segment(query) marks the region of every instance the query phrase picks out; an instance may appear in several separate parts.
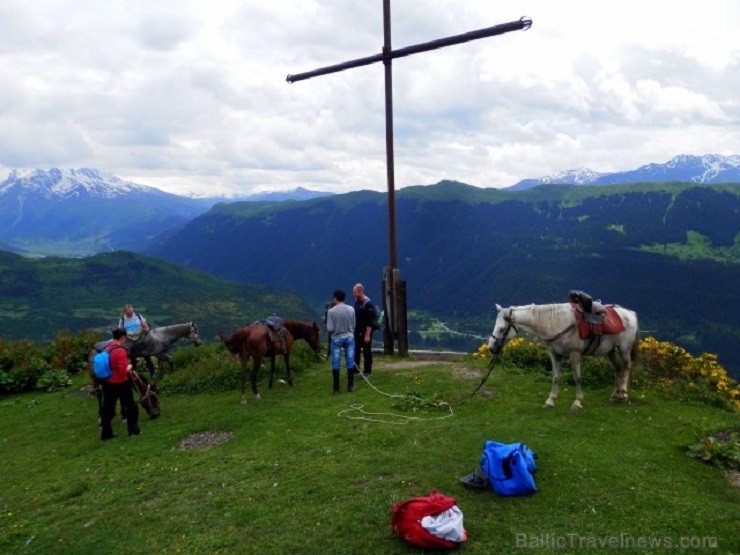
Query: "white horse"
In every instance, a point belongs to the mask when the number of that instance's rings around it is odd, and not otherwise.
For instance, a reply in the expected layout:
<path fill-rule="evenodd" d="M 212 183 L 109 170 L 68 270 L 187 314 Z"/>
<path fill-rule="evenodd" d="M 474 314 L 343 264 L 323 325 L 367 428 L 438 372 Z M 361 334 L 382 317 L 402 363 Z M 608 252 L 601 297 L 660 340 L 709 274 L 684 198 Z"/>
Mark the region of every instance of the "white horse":
<path fill-rule="evenodd" d="M 517 306 L 503 308 L 497 304 L 496 308 L 498 313 L 488 346 L 492 354 L 496 355 L 501 351 L 507 341 L 523 330 L 541 339 L 547 344 L 552 364 L 552 388 L 542 408 L 552 408 L 558 395 L 562 358 L 569 354 L 576 390 L 576 396 L 571 409 L 577 410 L 582 408 L 583 393 L 581 384 L 580 363 L 581 357 L 585 355 L 606 355 L 614 368 L 615 389 L 611 397 L 614 401 L 626 402 L 630 371 L 635 368 L 639 341 L 639 332 L 637 315 L 634 311 L 615 305 L 614 308 L 622 320 L 624 331 L 614 334 L 597 336 L 595 340 L 584 340 L 580 338 L 576 317 L 570 303 Z"/>

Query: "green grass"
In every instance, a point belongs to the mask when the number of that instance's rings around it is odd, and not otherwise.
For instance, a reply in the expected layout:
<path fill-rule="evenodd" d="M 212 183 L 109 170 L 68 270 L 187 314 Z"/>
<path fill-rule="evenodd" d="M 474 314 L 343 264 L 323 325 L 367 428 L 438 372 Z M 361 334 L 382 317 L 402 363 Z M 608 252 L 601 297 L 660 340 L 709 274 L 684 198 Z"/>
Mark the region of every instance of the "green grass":
<path fill-rule="evenodd" d="M 718 262 L 733 264 L 740 263 L 740 234 L 736 235 L 733 246 L 727 247 L 717 247 L 712 245 L 709 238 L 701 234 L 694 231 L 687 231 L 686 244 L 678 243 L 674 243 L 647 245 L 640 246 L 638 250 L 669 256 L 673 256 L 683 261 L 690 260 L 712 260 Z"/>
<path fill-rule="evenodd" d="M 80 375 L 67 391 L 10 396 L 0 400 L 0 553 L 403 553 L 416 552 L 390 531 L 390 511 L 393 503 L 437 490 L 457 498 L 470 539 L 462 549 L 467 553 L 550 552 L 547 542 L 568 542 L 557 553 L 604 552 L 593 548 L 598 541 L 646 541 L 713 538 L 717 546 L 713 553 L 740 553 L 737 523 L 740 489 L 731 487 L 719 469 L 687 457 L 682 446 L 691 442 L 696 431 L 737 425 L 737 416 L 706 405 L 681 403 L 651 391 L 635 391 L 630 406 L 608 402 L 609 389 L 587 389 L 582 413 L 571 413 L 572 387 L 564 386 L 557 408 L 547 411 L 540 408 L 550 387 L 545 376 L 498 366 L 480 393 L 466 404 L 454 404 L 454 416 L 440 419 L 446 413 L 383 396 L 361 383 L 356 393 L 331 396 L 331 375 L 324 364 L 297 373 L 295 389 L 278 384 L 271 391 L 261 381 L 262 400 L 240 405 L 238 391 L 192 394 L 162 394 L 163 415 L 158 421 L 141 420 L 142 437 L 127 439 L 125 425 L 115 422 L 116 439 L 100 443 L 95 400 L 78 393 L 85 382 Z M 506 499 L 490 491 L 467 491 L 457 480 L 476 468 L 485 439 L 526 442 L 538 455 L 537 494 Z M 457 372 L 458 364 L 395 369 L 376 367 L 373 380 L 382 391 L 443 398 L 453 404 L 469 395 L 483 374 Z M 182 451 L 177 448 L 184 436 L 208 430 L 234 432 L 233 440 L 201 451 Z M 337 414 L 359 403 L 368 412 L 389 412 L 423 419 L 400 425 L 348 419 Z M 620 548 L 621 553 L 655 553 L 656 548 Z M 465 363 L 483 372 L 482 362 Z"/>

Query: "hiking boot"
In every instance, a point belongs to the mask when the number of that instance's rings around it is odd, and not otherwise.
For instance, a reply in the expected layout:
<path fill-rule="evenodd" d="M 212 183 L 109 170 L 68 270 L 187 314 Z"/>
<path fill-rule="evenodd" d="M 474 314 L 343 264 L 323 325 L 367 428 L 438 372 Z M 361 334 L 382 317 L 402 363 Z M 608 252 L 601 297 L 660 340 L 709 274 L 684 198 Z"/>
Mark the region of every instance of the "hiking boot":
<path fill-rule="evenodd" d="M 333 395 L 337 395 L 340 393 L 339 378 L 339 372 L 333 372 Z"/>

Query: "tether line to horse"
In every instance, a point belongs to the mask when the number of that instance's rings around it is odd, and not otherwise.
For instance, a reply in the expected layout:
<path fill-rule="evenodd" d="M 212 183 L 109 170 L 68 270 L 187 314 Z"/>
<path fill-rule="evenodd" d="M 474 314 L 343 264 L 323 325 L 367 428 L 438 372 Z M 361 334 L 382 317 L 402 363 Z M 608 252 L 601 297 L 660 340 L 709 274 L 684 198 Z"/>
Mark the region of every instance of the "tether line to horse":
<path fill-rule="evenodd" d="M 421 398 L 415 395 L 407 394 L 390 394 L 382 391 L 375 386 L 361 374 L 359 374 L 372 389 L 379 394 L 390 398 L 405 399 L 413 399 L 425 404 L 439 408 L 445 406 L 448 410 L 447 415 L 436 417 L 417 417 L 402 415 L 386 412 L 365 412 L 363 404 L 353 404 L 348 408 L 337 413 L 337 416 L 355 420 L 363 420 L 384 423 L 399 425 L 405 425 L 413 421 L 422 421 L 446 419 L 455 415 L 451 404 L 445 401 L 441 401 L 434 403 Z M 488 365 L 486 374 L 478 386 L 466 397 L 454 404 L 463 404 L 469 401 L 485 383 L 492 372 L 496 359 L 494 355 Z M 484 337 L 455 331 L 443 324 L 445 329 L 444 332 L 473 337 L 477 339 L 485 339 Z M 374 418 L 374 416 L 380 416 L 396 418 L 398 422 Z M 359 413 L 364 416 L 347 416 L 347 414 L 354 411 Z"/>
<path fill-rule="evenodd" d="M 411 394 L 390 394 L 382 391 L 376 387 L 363 375 L 359 374 L 372 389 L 379 394 L 390 398 L 403 399 L 413 399 L 425 404 L 438 408 L 446 407 L 448 413 L 443 416 L 433 417 L 418 417 L 402 415 L 386 412 L 372 412 L 364 411 L 364 404 L 352 404 L 349 408 L 338 412 L 337 416 L 343 417 L 354 420 L 363 420 L 384 423 L 399 425 L 405 425 L 413 421 L 420 421 L 441 420 L 454 416 L 452 404 L 445 401 L 431 402 Z M 466 397 L 454 404 L 463 404 L 469 401 L 485 383 L 492 372 L 496 359 L 494 355 L 489 363 L 486 374 L 478 386 Z M 392 421 L 376 418 L 371 418 L 377 416 L 390 417 L 398 419 L 398 421 Z M 358 412 L 363 416 L 346 416 L 351 412 Z"/>
<path fill-rule="evenodd" d="M 440 420 L 452 417 L 454 414 L 451 404 L 444 401 L 434 403 L 411 394 L 390 394 L 382 391 L 373 385 L 363 374 L 359 374 L 363 379 L 373 390 L 379 394 L 390 398 L 403 399 L 413 399 L 434 407 L 440 408 L 444 407 L 447 408 L 447 414 L 435 417 L 420 417 L 403 415 L 387 412 L 372 412 L 364 411 L 364 404 L 353 404 L 348 408 L 338 412 L 337 416 L 343 417 L 352 420 L 361 420 L 398 425 L 405 425 L 415 421 L 423 421 Z M 397 421 L 375 418 L 383 416 L 397 419 Z M 352 412 L 357 412 L 362 416 L 347 416 Z"/>

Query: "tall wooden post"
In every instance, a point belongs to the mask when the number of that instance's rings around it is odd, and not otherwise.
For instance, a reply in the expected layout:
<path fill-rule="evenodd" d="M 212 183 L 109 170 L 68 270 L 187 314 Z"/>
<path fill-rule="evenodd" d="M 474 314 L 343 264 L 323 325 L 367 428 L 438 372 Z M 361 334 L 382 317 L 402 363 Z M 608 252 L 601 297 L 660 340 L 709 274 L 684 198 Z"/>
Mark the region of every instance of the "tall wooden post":
<path fill-rule="evenodd" d="M 381 54 L 358 59 L 299 74 L 288 75 L 286 80 L 291 83 L 381 61 L 384 65 L 385 73 L 386 156 L 387 164 L 388 218 L 390 266 L 384 268 L 381 288 L 384 308 L 386 316 L 383 333 L 385 354 L 393 354 L 393 341 L 398 341 L 398 354 L 405 357 L 408 353 L 406 282 L 401 280 L 398 265 L 396 234 L 396 210 L 395 193 L 393 125 L 392 59 L 417 53 L 487 37 L 503 34 L 511 31 L 529 29 L 532 24 L 531 19 L 524 17 L 516 21 L 399 49 L 394 51 L 391 44 L 391 21 L 390 0 L 383 0 L 383 15 L 384 41 Z"/>

